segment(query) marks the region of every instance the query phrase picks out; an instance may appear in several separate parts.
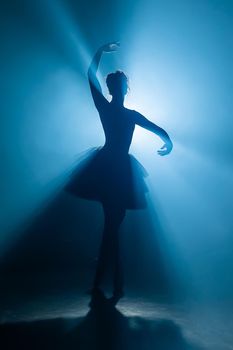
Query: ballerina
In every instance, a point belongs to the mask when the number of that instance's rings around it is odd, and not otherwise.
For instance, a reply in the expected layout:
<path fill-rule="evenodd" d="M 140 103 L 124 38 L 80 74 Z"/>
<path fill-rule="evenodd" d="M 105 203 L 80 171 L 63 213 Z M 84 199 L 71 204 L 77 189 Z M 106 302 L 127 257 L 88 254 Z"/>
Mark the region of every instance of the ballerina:
<path fill-rule="evenodd" d="M 137 111 L 128 109 L 124 105 L 124 100 L 128 90 L 128 80 L 124 72 L 118 70 L 114 73 L 107 74 L 106 83 L 112 99 L 110 103 L 104 96 L 100 84 L 97 78 L 97 73 L 100 61 L 103 53 L 110 53 L 116 51 L 120 46 L 118 42 L 112 42 L 99 48 L 93 58 L 88 71 L 88 78 L 93 101 L 98 112 L 105 136 L 105 143 L 103 147 L 94 150 L 78 169 L 75 173 L 67 187 L 68 191 L 77 196 L 92 200 L 97 200 L 102 204 L 104 215 L 104 228 L 92 293 L 94 294 L 99 292 L 106 268 L 111 259 L 113 263 L 113 295 L 111 299 L 115 305 L 124 294 L 123 289 L 123 272 L 120 258 L 119 243 L 119 228 L 125 216 L 127 209 L 141 209 L 146 207 L 146 200 L 145 195 L 148 190 L 144 179 L 147 174 L 144 169 L 140 164 L 129 152 L 130 146 L 136 124 L 148 130 L 157 135 L 163 140 L 164 144 L 158 151 L 159 156 L 165 156 L 171 152 L 173 145 L 166 131 L 150 121 Z"/>

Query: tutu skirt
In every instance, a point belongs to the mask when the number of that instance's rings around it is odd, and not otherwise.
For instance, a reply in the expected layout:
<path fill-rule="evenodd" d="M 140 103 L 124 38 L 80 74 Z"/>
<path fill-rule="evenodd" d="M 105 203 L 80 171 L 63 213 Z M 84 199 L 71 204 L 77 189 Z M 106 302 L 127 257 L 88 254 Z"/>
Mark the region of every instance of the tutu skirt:
<path fill-rule="evenodd" d="M 86 199 L 99 201 L 108 205 L 117 205 L 126 209 L 141 209 L 146 207 L 146 199 L 145 195 L 148 190 L 145 181 L 147 174 L 143 166 L 130 154 L 116 154 L 103 147 L 97 149 L 93 149 L 87 152 L 78 163 L 71 175 L 65 189 L 67 191 L 73 195 Z"/>

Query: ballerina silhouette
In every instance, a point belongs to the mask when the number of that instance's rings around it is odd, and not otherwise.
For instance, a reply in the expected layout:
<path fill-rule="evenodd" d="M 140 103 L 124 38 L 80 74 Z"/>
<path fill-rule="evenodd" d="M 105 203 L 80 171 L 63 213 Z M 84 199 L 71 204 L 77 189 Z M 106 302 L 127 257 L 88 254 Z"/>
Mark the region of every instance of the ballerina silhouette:
<path fill-rule="evenodd" d="M 129 150 L 136 124 L 148 130 L 149 130 L 160 137 L 165 143 L 157 153 L 161 156 L 167 155 L 171 152 L 173 145 L 166 131 L 156 125 L 137 112 L 124 107 L 124 100 L 128 90 L 128 81 L 126 76 L 122 71 L 118 71 L 108 74 L 106 81 L 112 99 L 110 103 L 103 95 L 100 84 L 97 78 L 97 72 L 102 54 L 116 51 L 120 46 L 118 42 L 113 42 L 99 48 L 92 60 L 88 72 L 88 77 L 91 93 L 96 107 L 99 113 L 105 136 L 105 143 L 103 147 L 94 150 L 89 154 L 88 158 L 83 161 L 74 172 L 72 177 L 66 188 L 70 192 L 75 195 L 84 198 L 101 202 L 104 213 L 104 227 L 98 262 L 92 292 L 94 294 L 99 292 L 106 268 L 111 258 L 113 265 L 113 295 L 111 299 L 114 304 L 123 296 L 123 273 L 120 259 L 119 244 L 119 228 L 125 216 L 127 209 L 140 209 L 146 207 L 146 203 L 145 196 L 147 189 L 144 179 L 147 174 L 142 166 L 133 156 L 129 154 Z"/>

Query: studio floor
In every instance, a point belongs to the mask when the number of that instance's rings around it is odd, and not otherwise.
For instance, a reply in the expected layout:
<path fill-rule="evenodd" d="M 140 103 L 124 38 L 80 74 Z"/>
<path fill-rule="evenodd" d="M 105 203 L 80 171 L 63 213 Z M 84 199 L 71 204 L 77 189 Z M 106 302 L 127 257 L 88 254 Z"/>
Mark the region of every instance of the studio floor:
<path fill-rule="evenodd" d="M 207 302 L 192 300 L 168 301 L 164 296 L 144 295 L 138 291 L 126 290 L 126 294 L 115 307 L 108 301 L 108 293 L 94 304 L 87 292 L 87 285 L 82 286 L 72 286 L 63 279 L 60 284 L 54 285 L 47 283 L 41 283 L 41 287 L 31 285 L 22 278 L 22 284 L 18 275 L 18 284 L 5 285 L 1 291 L 1 331 L 1 349 L 104 349 L 183 350 L 228 350 L 233 349 L 233 332 L 232 309 L 230 302 L 216 301 Z"/>

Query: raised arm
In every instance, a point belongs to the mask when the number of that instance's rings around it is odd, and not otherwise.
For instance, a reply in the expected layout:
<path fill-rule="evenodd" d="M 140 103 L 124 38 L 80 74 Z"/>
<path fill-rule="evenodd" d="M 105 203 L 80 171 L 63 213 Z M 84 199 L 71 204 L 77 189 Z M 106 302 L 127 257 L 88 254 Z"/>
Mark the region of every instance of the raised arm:
<path fill-rule="evenodd" d="M 136 124 L 152 132 L 160 137 L 164 143 L 164 145 L 158 150 L 158 154 L 162 156 L 166 155 L 170 153 L 173 147 L 173 144 L 169 136 L 166 131 L 155 124 L 149 120 L 139 113 L 137 112 L 135 112 L 135 117 L 134 115 L 135 120 L 135 124 Z"/>
<path fill-rule="evenodd" d="M 116 51 L 119 46 L 119 42 L 113 42 L 106 45 L 100 47 L 97 51 L 92 60 L 88 70 L 88 78 L 92 95 L 96 108 L 99 110 L 107 104 L 108 102 L 104 96 L 102 92 L 101 86 L 99 82 L 97 77 L 97 73 L 101 58 L 103 53 L 105 52 L 109 53 L 110 52 Z"/>

